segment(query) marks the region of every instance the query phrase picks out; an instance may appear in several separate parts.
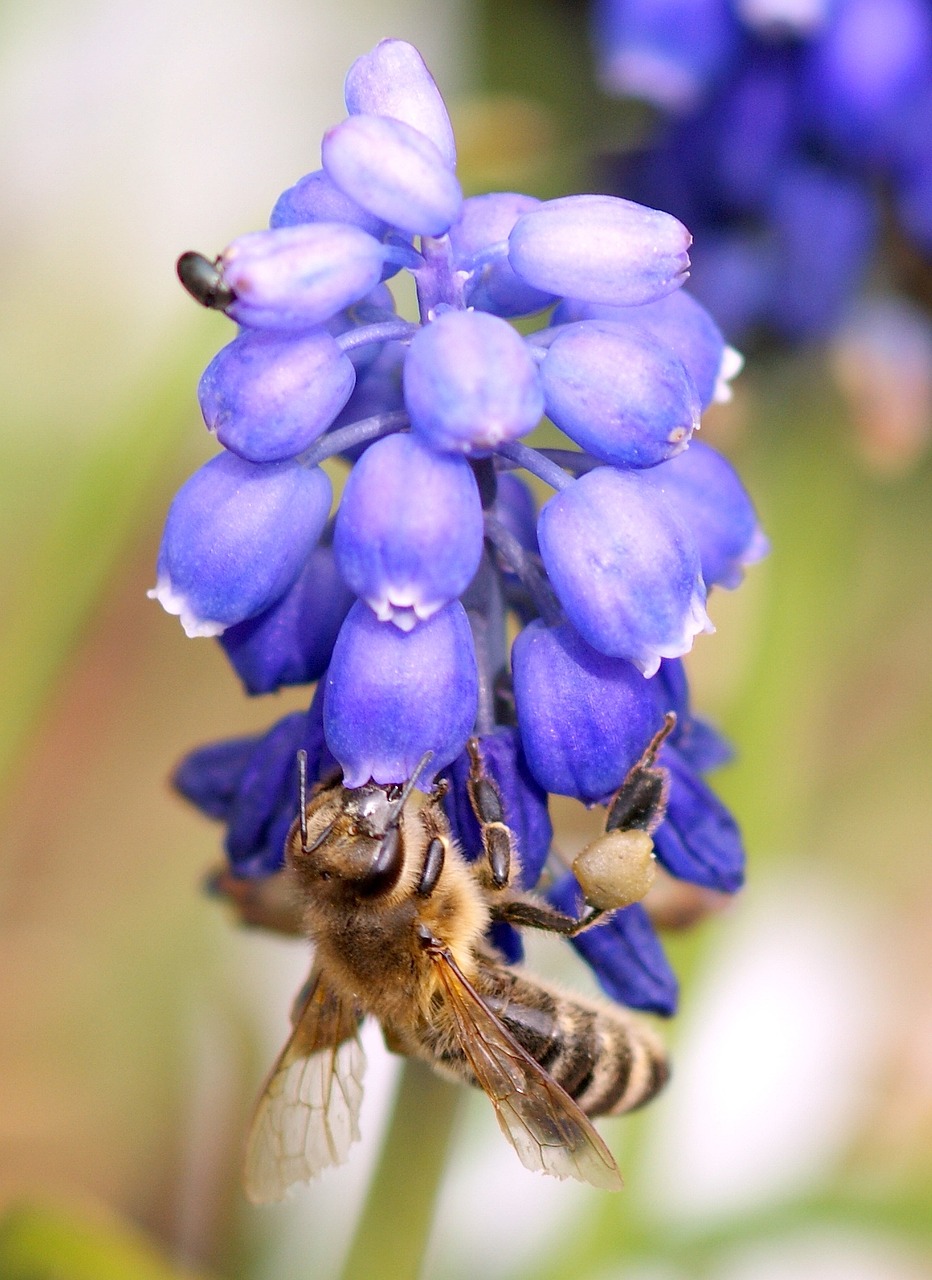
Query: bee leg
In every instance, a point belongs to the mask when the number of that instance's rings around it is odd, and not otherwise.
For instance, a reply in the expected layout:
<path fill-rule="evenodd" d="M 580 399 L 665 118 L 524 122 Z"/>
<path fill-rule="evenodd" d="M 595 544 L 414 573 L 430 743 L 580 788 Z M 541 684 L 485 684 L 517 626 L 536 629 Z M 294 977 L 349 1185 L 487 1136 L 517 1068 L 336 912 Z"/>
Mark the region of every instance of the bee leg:
<path fill-rule="evenodd" d="M 669 782 L 667 771 L 655 763 L 662 744 L 676 725 L 676 713 L 667 712 L 663 726 L 653 738 L 641 757 L 629 771 L 624 781 L 612 800 L 606 821 L 606 831 L 642 830 L 650 834 L 659 826 L 665 814 Z"/>
<path fill-rule="evenodd" d="M 490 904 L 492 919 L 521 927 L 529 927 L 555 933 L 565 937 L 574 937 L 598 922 L 607 912 L 601 908 L 592 907 L 579 919 L 557 910 L 541 899 L 524 896 L 515 896 L 503 902 Z"/>
<path fill-rule="evenodd" d="M 467 791 L 472 808 L 480 827 L 485 855 L 492 888 L 501 889 L 509 885 L 515 860 L 513 834 L 504 819 L 504 809 L 499 789 L 494 780 L 484 772 L 477 738 L 471 738 L 467 744 L 471 764 L 467 785 Z"/>

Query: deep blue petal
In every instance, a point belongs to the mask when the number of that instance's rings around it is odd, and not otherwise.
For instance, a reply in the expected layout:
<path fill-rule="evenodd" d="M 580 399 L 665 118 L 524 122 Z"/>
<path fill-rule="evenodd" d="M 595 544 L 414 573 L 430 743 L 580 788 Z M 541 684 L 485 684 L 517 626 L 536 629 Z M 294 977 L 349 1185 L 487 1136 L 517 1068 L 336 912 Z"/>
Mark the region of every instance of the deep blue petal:
<path fill-rule="evenodd" d="M 342 622 L 355 599 L 336 569 L 332 547 L 321 545 L 313 549 L 298 579 L 282 598 L 261 614 L 228 628 L 219 640 L 249 694 L 271 693 L 283 686 L 311 683 L 321 676 L 329 664 L 334 644 Z"/>
<path fill-rule="evenodd" d="M 530 769 L 540 784 L 549 792 L 574 796 L 590 803 L 603 800 L 619 786 L 662 723 L 662 715 L 649 684 L 630 663 L 597 653 L 567 624 L 548 629 L 539 619 L 523 629 L 515 640 L 512 653 L 514 689 L 520 731 Z"/>
<path fill-rule="evenodd" d="M 209 744 L 190 752 L 176 768 L 172 780 L 174 788 L 207 816 L 219 820 L 227 820 L 243 771 L 260 737 L 254 735 Z"/>
<path fill-rule="evenodd" d="M 676 1011 L 678 991 L 677 981 L 646 912 L 639 902 L 612 914 L 607 923 L 594 926 L 572 940 L 574 946 L 592 968 L 601 987 L 614 999 L 630 1007 L 669 1016 Z M 568 874 L 548 890 L 547 897 L 559 910 L 578 917 L 583 907 L 582 894 L 574 877 Z"/>
<path fill-rule="evenodd" d="M 661 753 L 661 763 L 671 774 L 666 818 L 653 835 L 658 860 L 674 876 L 720 892 L 733 893 L 744 883 L 745 854 L 739 828 L 728 810 L 674 747 L 665 744 Z"/>
<path fill-rule="evenodd" d="M 406 782 L 426 751 L 434 753 L 421 778 L 424 786 L 461 752 L 474 725 L 478 699 L 478 675 L 474 646 L 466 613 L 458 601 L 448 604 L 408 633 L 379 620 L 361 600 L 352 607 L 341 628 L 325 683 L 324 714 L 327 742 L 344 769 L 347 787 L 358 787 L 372 779 L 380 783 Z"/>
<path fill-rule="evenodd" d="M 593 36 L 600 84 L 610 93 L 641 97 L 665 109 L 680 111 L 693 107 L 725 74 L 739 47 L 741 32 L 726 0 L 595 0 L 593 17 Z"/>

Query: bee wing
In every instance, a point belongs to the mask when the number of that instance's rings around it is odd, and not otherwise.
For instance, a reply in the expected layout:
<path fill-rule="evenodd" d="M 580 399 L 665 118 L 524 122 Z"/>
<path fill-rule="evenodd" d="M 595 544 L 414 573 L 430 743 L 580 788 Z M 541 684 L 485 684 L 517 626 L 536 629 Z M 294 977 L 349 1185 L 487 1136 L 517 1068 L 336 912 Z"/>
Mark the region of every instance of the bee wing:
<path fill-rule="evenodd" d="M 298 1000 L 293 1014 L 294 1029 L 271 1071 L 259 1099 L 247 1141 L 244 1178 L 246 1194 L 254 1204 L 281 1200 L 293 1185 L 310 1180 L 323 1169 L 346 1161 L 351 1144 L 360 1138 L 358 1123 L 365 1059 L 357 1033 L 361 1015 L 353 1003 L 343 1000 L 318 969 L 313 972 Z"/>
<path fill-rule="evenodd" d="M 457 1038 L 478 1083 L 491 1100 L 500 1127 L 526 1168 L 562 1178 L 573 1177 L 602 1189 L 619 1190 L 623 1184 L 615 1160 L 595 1128 L 565 1090 L 518 1043 L 463 974 L 446 947 L 430 951 L 456 1028 Z"/>

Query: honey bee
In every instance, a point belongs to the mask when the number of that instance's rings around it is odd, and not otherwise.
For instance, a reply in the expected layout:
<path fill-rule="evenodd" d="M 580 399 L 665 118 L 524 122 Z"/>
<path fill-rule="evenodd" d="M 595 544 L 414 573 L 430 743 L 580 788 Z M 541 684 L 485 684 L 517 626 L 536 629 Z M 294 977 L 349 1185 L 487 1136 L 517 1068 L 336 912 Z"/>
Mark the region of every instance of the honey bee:
<path fill-rule="evenodd" d="M 623 1113 L 650 1100 L 669 1076 L 663 1047 L 650 1028 L 623 1009 L 561 993 L 501 961 L 485 938 L 491 922 L 501 920 L 573 935 L 603 913 L 595 907 L 580 921 L 557 911 L 542 899 L 514 888 L 519 862 L 496 783 L 483 773 L 478 745 L 470 741 L 469 797 L 483 833 L 483 856 L 471 864 L 458 848 L 442 806 L 445 783 L 425 793 L 414 786 L 368 784 L 349 790 L 338 777 L 316 786 L 308 800 L 301 758 L 299 815 L 287 836 L 284 881 L 294 888 L 290 905 L 276 886 L 266 919 L 261 893 L 218 886 L 238 903 L 243 920 L 307 934 L 315 948 L 313 969 L 293 1008 L 293 1031 L 265 1083 L 247 1142 L 245 1188 L 253 1203 L 281 1200 L 291 1187 L 346 1159 L 358 1134 L 364 1058 L 357 1032 L 367 1014 L 379 1020 L 388 1048 L 425 1060 L 441 1076 L 481 1087 L 492 1103 L 499 1125 L 526 1168 L 608 1189 L 622 1186 L 616 1161 L 588 1117 Z"/>

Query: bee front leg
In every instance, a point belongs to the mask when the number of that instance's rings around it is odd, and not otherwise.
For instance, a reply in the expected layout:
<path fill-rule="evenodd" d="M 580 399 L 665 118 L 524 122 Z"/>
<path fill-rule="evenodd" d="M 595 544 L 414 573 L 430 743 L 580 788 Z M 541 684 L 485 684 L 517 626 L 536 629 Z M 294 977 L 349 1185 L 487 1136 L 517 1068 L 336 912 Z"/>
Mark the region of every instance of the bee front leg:
<path fill-rule="evenodd" d="M 470 761 L 470 770 L 467 782 L 467 791 L 472 809 L 480 828 L 485 858 L 485 867 L 492 890 L 501 890 L 509 885 L 517 863 L 513 833 L 505 821 L 504 808 L 498 784 L 484 770 L 477 738 L 471 738 L 467 744 Z"/>

